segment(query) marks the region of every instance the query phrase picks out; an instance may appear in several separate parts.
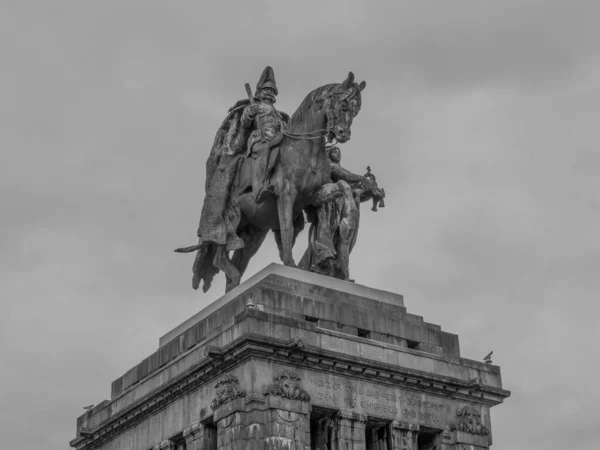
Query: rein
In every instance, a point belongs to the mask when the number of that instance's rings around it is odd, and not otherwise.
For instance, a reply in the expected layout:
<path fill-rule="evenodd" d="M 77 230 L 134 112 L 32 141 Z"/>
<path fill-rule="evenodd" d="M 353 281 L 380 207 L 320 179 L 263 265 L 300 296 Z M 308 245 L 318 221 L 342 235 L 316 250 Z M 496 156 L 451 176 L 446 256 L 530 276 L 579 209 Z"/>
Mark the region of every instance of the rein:
<path fill-rule="evenodd" d="M 292 139 L 303 140 L 317 139 L 321 138 L 325 136 L 329 133 L 330 129 L 320 129 L 322 130 L 317 130 L 309 132 L 303 133 L 295 133 L 284 131 L 282 131 L 282 134 Z"/>

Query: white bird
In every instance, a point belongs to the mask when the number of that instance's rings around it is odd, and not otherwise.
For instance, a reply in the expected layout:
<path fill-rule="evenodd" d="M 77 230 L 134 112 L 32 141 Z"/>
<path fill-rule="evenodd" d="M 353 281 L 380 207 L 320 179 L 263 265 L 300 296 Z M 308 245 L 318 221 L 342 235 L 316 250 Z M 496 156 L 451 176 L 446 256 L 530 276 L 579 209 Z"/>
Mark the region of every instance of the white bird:
<path fill-rule="evenodd" d="M 91 410 L 94 406 L 94 404 L 89 405 L 85 406 L 82 408 L 88 411 Z"/>

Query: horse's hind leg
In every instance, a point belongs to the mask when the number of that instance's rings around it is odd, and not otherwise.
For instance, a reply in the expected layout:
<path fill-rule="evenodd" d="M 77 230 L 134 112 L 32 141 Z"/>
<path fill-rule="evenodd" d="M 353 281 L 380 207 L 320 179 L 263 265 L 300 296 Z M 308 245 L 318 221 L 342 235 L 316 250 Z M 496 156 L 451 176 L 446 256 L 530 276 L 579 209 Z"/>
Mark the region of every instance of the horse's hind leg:
<path fill-rule="evenodd" d="M 225 273 L 227 279 L 225 292 L 228 292 L 235 287 L 239 285 L 241 278 L 241 274 L 229 258 L 228 253 L 224 246 L 220 245 L 217 249 L 213 262 L 214 266 L 221 270 Z"/>
<path fill-rule="evenodd" d="M 213 278 L 218 272 L 218 268 L 215 267 L 212 262 L 216 253 L 217 247 L 215 244 L 210 243 L 203 246 L 198 249 L 192 270 L 193 274 L 192 285 L 193 289 L 198 289 L 200 282 L 203 281 L 203 285 L 202 289 L 206 293 L 211 286 Z"/>
<path fill-rule="evenodd" d="M 245 244 L 244 248 L 235 251 L 232 258 L 232 263 L 239 272 L 241 277 L 245 273 L 250 259 L 254 256 L 261 246 L 269 230 L 262 230 L 252 229 L 247 231 L 243 235 L 240 233 L 241 237 L 243 237 Z"/>

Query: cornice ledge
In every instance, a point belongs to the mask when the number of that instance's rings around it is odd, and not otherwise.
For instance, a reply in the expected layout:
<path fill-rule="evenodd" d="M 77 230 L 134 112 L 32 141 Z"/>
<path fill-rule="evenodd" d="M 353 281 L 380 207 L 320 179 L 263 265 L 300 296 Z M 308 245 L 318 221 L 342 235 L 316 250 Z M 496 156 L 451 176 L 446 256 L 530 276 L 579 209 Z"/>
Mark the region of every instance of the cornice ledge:
<path fill-rule="evenodd" d="M 411 390 L 418 390 L 468 401 L 475 401 L 490 406 L 502 403 L 503 399 L 510 396 L 510 391 L 480 384 L 474 390 L 472 380 L 466 381 L 460 379 L 442 376 L 370 360 L 368 365 L 359 358 L 302 343 L 302 346 L 296 346 L 294 352 L 274 351 L 270 348 L 261 350 L 261 346 L 276 346 L 280 348 L 289 348 L 292 343 L 256 334 L 252 334 L 239 339 L 252 343 L 252 349 L 258 352 L 253 356 L 266 355 L 273 359 L 285 360 L 304 367 L 318 367 L 323 370 L 339 373 L 346 373 L 368 380 L 376 379 L 381 382 L 397 386 L 399 385 Z M 240 347 L 234 352 L 240 357 L 243 351 Z"/>
<path fill-rule="evenodd" d="M 126 407 L 93 429 L 80 430 L 78 436 L 70 442 L 70 447 L 75 447 L 79 450 L 90 450 L 96 448 L 147 417 L 154 414 L 184 395 L 200 387 L 207 382 L 213 379 L 229 368 L 231 364 L 224 364 L 220 359 L 208 356 L 202 361 L 155 390 L 150 392 Z"/>
<path fill-rule="evenodd" d="M 251 357 L 260 357 L 278 361 L 285 360 L 293 365 L 317 367 L 322 370 L 338 373 L 347 373 L 366 380 L 376 379 L 385 384 L 402 387 L 406 389 L 424 391 L 434 394 L 494 406 L 510 395 L 509 391 L 488 386 L 479 386 L 474 391 L 473 383 L 454 378 L 444 377 L 370 360 L 368 365 L 359 358 L 309 345 L 298 339 L 287 341 L 258 334 L 250 333 L 242 336 L 222 348 L 211 346 L 205 348 L 205 358 L 197 364 L 157 389 L 147 394 L 92 430 L 86 430 L 70 442 L 71 447 L 75 447 L 79 450 L 92 450 L 183 396 Z"/>
<path fill-rule="evenodd" d="M 220 349 L 220 355 L 226 355 L 223 360 L 227 361 L 233 358 L 239 363 L 249 357 L 257 357 L 287 362 L 302 367 L 311 367 L 335 373 L 345 373 L 368 380 L 376 379 L 380 382 L 390 385 L 399 386 L 411 390 L 417 390 L 465 401 L 476 402 L 489 406 L 495 406 L 511 395 L 510 391 L 478 383 L 476 389 L 473 388 L 473 380 L 466 381 L 456 378 L 446 377 L 371 360 L 366 364 L 362 359 L 344 354 L 327 350 L 307 344 L 300 340 L 287 341 L 258 334 L 246 334 Z"/>

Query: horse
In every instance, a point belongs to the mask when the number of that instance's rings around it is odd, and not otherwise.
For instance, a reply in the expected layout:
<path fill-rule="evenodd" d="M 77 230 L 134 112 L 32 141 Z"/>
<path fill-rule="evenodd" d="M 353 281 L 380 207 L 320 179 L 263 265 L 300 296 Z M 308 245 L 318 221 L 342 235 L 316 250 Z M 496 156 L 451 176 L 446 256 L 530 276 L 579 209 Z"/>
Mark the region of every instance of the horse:
<path fill-rule="evenodd" d="M 251 259 L 261 246 L 269 230 L 274 232 L 280 258 L 285 266 L 297 267 L 291 252 L 297 237 L 304 226 L 304 209 L 316 203 L 334 199 L 340 196 L 352 199 L 351 190 L 346 182 L 330 183 L 330 162 L 325 150 L 326 140 L 344 143 L 350 139 L 352 121 L 361 108 L 361 92 L 366 86 L 366 82 L 355 83 L 353 73 L 349 72 L 348 76 L 343 82 L 324 85 L 309 93 L 291 117 L 279 146 L 277 158 L 271 173 L 271 183 L 274 187 L 274 196 L 257 204 L 253 192 L 240 193 L 238 200 L 242 217 L 236 233 L 244 240 L 244 247 L 234 251 L 231 259 L 224 246 L 219 245 L 215 252 L 213 263 L 214 267 L 224 272 L 227 280 L 226 292 L 237 286 Z M 201 249 L 198 252 L 194 266 L 193 288 L 197 290 L 201 277 L 198 267 Z M 204 292 L 210 287 L 210 280 L 203 286 Z M 348 208 L 355 207 L 352 200 L 348 201 Z"/>

